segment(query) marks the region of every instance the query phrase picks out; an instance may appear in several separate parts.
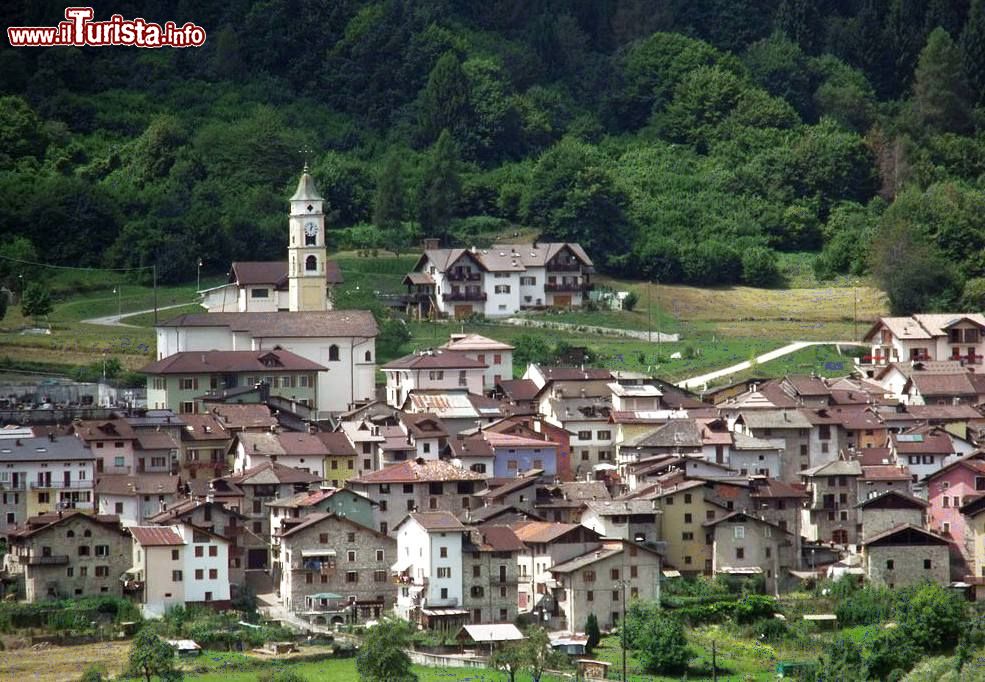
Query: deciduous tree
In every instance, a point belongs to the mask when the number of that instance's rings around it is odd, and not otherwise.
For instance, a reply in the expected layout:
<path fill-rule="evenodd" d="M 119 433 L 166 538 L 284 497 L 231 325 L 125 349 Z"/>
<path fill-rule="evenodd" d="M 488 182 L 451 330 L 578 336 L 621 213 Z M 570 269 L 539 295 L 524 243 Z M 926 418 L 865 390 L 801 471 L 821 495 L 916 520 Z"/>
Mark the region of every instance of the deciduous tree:
<path fill-rule="evenodd" d="M 416 682 L 418 676 L 412 672 L 410 659 L 404 650 L 409 645 L 410 639 L 409 627 L 405 622 L 392 619 L 384 619 L 368 630 L 356 659 L 356 668 L 362 682 Z"/>

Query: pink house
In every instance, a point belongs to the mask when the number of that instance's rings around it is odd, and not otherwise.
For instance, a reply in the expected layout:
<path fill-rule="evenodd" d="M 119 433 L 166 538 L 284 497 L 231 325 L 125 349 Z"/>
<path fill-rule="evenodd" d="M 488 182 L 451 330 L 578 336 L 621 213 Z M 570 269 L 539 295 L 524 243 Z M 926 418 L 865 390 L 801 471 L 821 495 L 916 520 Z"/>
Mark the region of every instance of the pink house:
<path fill-rule="evenodd" d="M 965 502 L 985 493 L 985 453 L 976 453 L 951 464 L 928 476 L 926 480 L 929 505 L 928 522 L 930 530 L 940 532 L 947 536 L 967 555 L 965 519 L 959 509 Z"/>

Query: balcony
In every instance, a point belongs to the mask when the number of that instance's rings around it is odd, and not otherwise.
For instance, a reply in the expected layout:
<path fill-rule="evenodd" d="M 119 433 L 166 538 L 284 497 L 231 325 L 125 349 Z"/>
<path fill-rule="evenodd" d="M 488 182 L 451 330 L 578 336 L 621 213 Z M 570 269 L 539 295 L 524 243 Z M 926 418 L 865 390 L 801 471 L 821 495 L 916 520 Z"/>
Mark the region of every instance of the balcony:
<path fill-rule="evenodd" d="M 456 282 L 465 281 L 481 281 L 482 273 L 462 270 L 463 271 L 450 271 L 445 273 L 446 278 L 450 281 Z"/>
<path fill-rule="evenodd" d="M 68 555 L 54 555 L 44 556 L 30 555 L 28 556 L 18 556 L 19 564 L 31 566 L 56 565 L 66 565 L 69 561 Z"/>
<path fill-rule="evenodd" d="M 546 266 L 546 271 L 565 272 L 580 272 L 582 269 L 582 264 L 576 260 L 572 262 L 549 262 Z"/>
<path fill-rule="evenodd" d="M 51 481 L 34 481 L 30 483 L 30 489 L 35 490 L 60 489 L 66 490 L 71 489 L 79 490 L 84 489 L 91 489 L 93 486 L 93 482 L 89 480 L 77 481 L 60 481 L 55 480 Z"/>
<path fill-rule="evenodd" d="M 444 301 L 475 301 L 484 302 L 487 298 L 486 293 L 478 290 L 468 290 L 462 291 L 441 294 Z"/>
<path fill-rule="evenodd" d="M 551 283 L 545 284 L 545 292 L 581 292 L 591 290 L 591 285 L 587 283 L 577 282 L 563 282 L 561 283 Z"/>

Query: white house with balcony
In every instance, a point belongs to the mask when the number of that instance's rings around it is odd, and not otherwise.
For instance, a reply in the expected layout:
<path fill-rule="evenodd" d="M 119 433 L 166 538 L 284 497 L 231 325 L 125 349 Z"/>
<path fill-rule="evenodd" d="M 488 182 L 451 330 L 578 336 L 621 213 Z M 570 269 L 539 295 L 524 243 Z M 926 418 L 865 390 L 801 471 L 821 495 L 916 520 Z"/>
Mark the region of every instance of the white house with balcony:
<path fill-rule="evenodd" d="M 479 314 L 489 317 L 512 315 L 523 309 L 535 309 L 553 307 L 568 308 L 581 306 L 591 286 L 590 276 L 594 271 L 592 261 L 577 243 L 494 244 L 487 249 L 469 248 L 438 249 L 435 239 L 430 243 L 405 281 L 408 286 L 408 309 L 420 315 L 436 313 L 440 315 L 461 318 Z"/>
<path fill-rule="evenodd" d="M 871 344 L 869 354 L 859 360 L 859 364 L 871 374 L 876 367 L 898 362 L 935 361 L 954 360 L 966 365 L 981 365 L 985 356 L 985 316 L 979 313 L 946 313 L 942 314 L 917 314 L 907 317 L 880 317 L 864 336 L 862 340 Z"/>
<path fill-rule="evenodd" d="M 439 348 L 419 351 L 392 361 L 381 368 L 386 377 L 386 395 L 387 405 L 401 410 L 411 391 L 418 390 L 465 390 L 469 393 L 482 395 L 483 381 L 487 365 L 462 353 Z"/>
<path fill-rule="evenodd" d="M 398 583 L 396 612 L 399 617 L 419 624 L 429 629 L 454 630 L 464 624 L 469 612 L 463 608 L 463 539 L 468 530 L 455 516 L 448 512 L 411 512 L 394 529 L 397 539 L 397 561 L 390 567 Z"/>

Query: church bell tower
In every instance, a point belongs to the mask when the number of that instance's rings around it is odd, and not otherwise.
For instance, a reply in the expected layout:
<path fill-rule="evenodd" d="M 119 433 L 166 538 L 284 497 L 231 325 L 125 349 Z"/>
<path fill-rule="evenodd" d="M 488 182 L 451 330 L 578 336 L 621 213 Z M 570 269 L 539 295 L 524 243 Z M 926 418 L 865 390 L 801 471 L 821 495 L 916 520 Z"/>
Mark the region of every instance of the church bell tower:
<path fill-rule="evenodd" d="M 323 209 L 324 199 L 318 194 L 306 162 L 296 190 L 290 201 L 288 274 L 289 278 L 289 310 L 293 312 L 302 311 L 323 311 L 327 309 L 326 274 L 327 251 L 325 240 L 325 219 Z"/>

